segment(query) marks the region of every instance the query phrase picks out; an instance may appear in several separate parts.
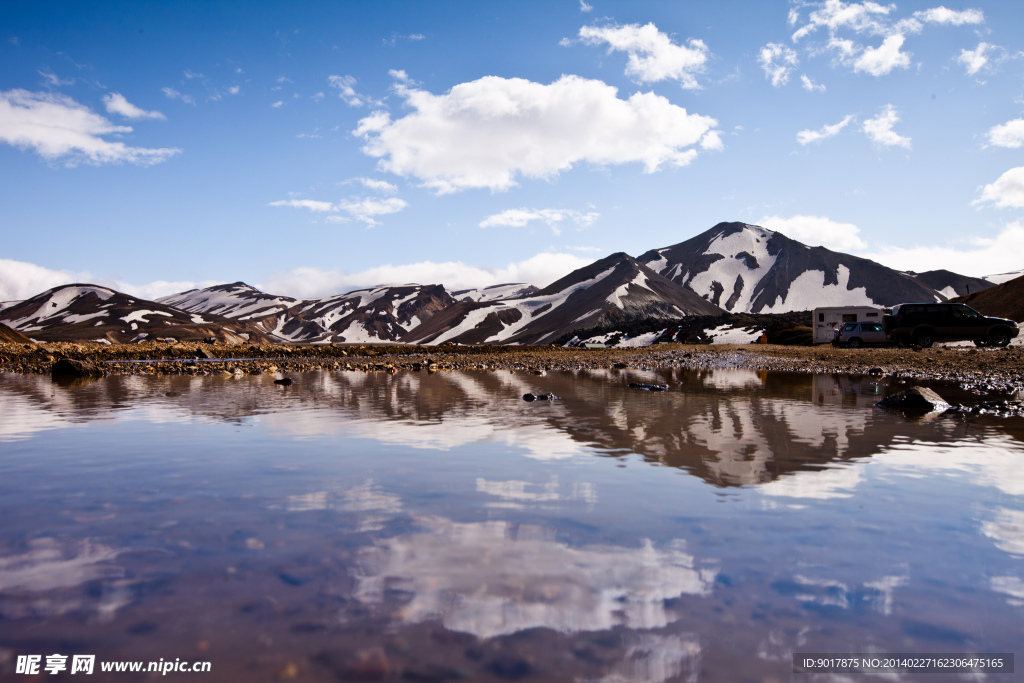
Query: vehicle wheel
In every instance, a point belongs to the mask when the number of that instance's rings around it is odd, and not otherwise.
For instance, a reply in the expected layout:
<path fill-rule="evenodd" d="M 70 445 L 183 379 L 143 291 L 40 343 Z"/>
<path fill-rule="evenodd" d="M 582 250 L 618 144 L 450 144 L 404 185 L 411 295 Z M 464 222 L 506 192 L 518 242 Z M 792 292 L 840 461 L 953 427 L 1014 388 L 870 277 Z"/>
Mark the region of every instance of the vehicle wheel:
<path fill-rule="evenodd" d="M 915 344 L 925 348 L 930 348 L 934 342 L 934 337 L 932 331 L 920 331 L 915 334 L 913 340 Z"/>
<path fill-rule="evenodd" d="M 848 341 L 847 346 L 854 349 L 862 347 L 862 341 L 858 338 L 852 338 Z"/>
<path fill-rule="evenodd" d="M 995 347 L 1006 347 L 1010 342 L 1010 334 L 1004 329 L 997 329 L 992 331 L 989 337 L 989 343 Z"/>

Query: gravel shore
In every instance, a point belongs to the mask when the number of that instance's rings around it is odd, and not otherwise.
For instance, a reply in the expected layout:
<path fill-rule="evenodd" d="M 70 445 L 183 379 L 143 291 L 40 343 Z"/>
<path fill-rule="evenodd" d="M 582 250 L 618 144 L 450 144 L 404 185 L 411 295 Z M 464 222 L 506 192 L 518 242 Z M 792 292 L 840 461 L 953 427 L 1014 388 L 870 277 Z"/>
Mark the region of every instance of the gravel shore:
<path fill-rule="evenodd" d="M 400 370 L 480 370 L 536 372 L 613 367 L 645 369 L 678 367 L 699 368 L 739 368 L 816 373 L 869 374 L 891 377 L 952 380 L 967 388 L 985 387 L 1010 392 L 1024 391 L 1024 347 L 981 349 L 964 346 L 939 346 L 922 350 L 891 348 L 865 349 L 837 349 L 828 345 L 811 347 L 759 344 L 737 345 L 697 345 L 665 344 L 636 348 L 589 349 L 515 346 L 481 346 L 325 345 L 313 346 L 200 344 L 187 342 L 150 342 L 128 345 L 77 344 L 64 342 L 48 344 L 0 344 L 0 373 L 52 373 L 56 362 L 65 359 L 77 361 L 97 375 L 124 374 L 223 374 L 238 375 L 271 373 L 282 376 L 292 373 L 320 370 L 373 372 L 396 372 Z"/>

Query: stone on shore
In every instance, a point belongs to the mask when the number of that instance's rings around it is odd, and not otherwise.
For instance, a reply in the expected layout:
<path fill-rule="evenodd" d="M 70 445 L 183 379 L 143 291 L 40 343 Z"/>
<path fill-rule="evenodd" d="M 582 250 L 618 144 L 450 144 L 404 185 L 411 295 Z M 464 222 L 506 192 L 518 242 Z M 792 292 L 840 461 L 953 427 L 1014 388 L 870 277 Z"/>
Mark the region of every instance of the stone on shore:
<path fill-rule="evenodd" d="M 62 358 L 53 363 L 51 370 L 51 375 L 55 377 L 99 377 L 103 375 L 102 369 L 94 363 L 87 361 L 83 361 L 65 358 Z"/>
<path fill-rule="evenodd" d="M 928 412 L 947 409 L 951 406 L 939 395 L 931 389 L 926 387 L 912 387 L 904 391 L 885 398 L 875 405 L 880 407 L 904 410 Z"/>

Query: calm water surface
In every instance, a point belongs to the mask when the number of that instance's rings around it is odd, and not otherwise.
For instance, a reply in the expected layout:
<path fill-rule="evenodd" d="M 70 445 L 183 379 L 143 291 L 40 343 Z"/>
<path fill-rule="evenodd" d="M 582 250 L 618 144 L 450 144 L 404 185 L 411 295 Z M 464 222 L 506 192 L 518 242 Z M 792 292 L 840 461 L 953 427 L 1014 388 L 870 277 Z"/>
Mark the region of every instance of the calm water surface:
<path fill-rule="evenodd" d="M 872 407 L 883 396 L 906 387 L 883 380 L 725 370 L 664 372 L 594 371 L 537 376 L 494 372 L 300 375 L 292 387 L 275 386 L 272 377 L 117 377 L 66 386 L 38 376 L 0 375 L 0 673 L 13 679 L 17 655 L 92 654 L 100 661 L 210 661 L 212 673 L 96 674 L 84 680 L 329 681 L 619 681 L 966 680 L 955 675 L 817 676 L 791 673 L 793 652 L 1014 652 L 1024 640 L 1024 425 L 1018 420 L 913 419 Z M 669 382 L 670 392 L 652 393 L 626 388 L 627 381 Z M 558 394 L 561 401 L 525 403 L 525 392 Z M 34 680 L 79 680 L 66 672 Z M 969 680 L 1015 680 L 1011 673 Z"/>

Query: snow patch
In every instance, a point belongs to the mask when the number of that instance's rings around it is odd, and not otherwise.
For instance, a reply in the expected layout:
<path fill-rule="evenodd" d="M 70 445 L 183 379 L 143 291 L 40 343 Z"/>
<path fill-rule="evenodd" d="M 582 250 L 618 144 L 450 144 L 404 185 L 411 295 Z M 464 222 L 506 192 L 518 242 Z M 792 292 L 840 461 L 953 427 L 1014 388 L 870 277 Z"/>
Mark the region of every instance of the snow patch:
<path fill-rule="evenodd" d="M 763 334 L 763 330 L 759 329 L 747 330 L 740 328 L 734 328 L 728 325 L 722 325 L 714 328 L 706 330 L 705 334 L 712 340 L 712 344 L 748 344 L 754 342 Z"/>
<path fill-rule="evenodd" d="M 837 271 L 837 285 L 824 285 L 825 273 L 820 270 L 805 271 L 792 282 L 784 300 L 782 296 L 778 296 L 774 305 L 762 307 L 760 313 L 779 313 L 791 311 L 812 310 L 819 307 L 842 306 L 878 306 L 875 302 L 867 296 L 865 287 L 847 289 L 851 272 L 845 265 L 839 265 Z"/>

